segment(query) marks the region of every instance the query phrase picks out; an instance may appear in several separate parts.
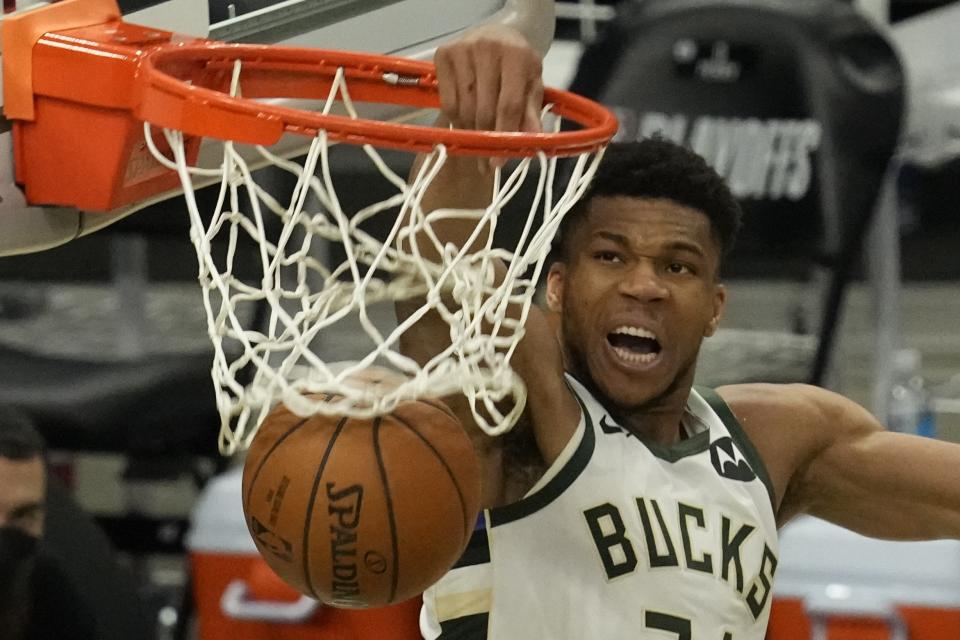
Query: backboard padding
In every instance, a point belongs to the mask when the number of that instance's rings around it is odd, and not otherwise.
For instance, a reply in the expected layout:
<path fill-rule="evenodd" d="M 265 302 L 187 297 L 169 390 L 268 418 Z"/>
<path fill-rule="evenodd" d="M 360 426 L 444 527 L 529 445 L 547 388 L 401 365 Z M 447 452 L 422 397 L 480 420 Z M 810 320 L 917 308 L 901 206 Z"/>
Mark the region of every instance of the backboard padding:
<path fill-rule="evenodd" d="M 126 21 L 192 35 L 208 32 L 211 37 L 231 41 L 261 42 L 332 49 L 348 49 L 428 58 L 437 44 L 474 24 L 496 18 L 507 6 L 525 0 L 444 0 L 444 11 L 437 11 L 437 0 L 287 0 L 283 2 L 236 2 L 249 10 L 208 27 L 209 13 L 206 3 L 195 0 L 167 0 L 124 15 Z M 0 195 L 0 256 L 38 251 L 58 245 L 104 227 L 154 202 L 176 196 L 177 192 L 159 194 L 135 205 L 107 213 L 87 213 L 70 208 L 41 208 L 28 206 L 13 179 L 13 159 L 9 121 L 0 123 Z"/>

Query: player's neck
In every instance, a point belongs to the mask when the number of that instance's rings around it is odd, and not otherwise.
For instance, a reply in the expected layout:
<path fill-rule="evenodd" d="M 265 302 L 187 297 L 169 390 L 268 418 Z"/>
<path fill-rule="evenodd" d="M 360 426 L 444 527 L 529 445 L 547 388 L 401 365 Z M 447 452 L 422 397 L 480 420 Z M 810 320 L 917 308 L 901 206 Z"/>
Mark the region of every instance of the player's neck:
<path fill-rule="evenodd" d="M 646 439 L 664 445 L 672 445 L 682 439 L 682 420 L 691 390 L 693 377 L 692 368 L 681 373 L 665 391 L 641 406 L 619 411 L 613 416 L 621 426 Z"/>
<path fill-rule="evenodd" d="M 613 416 L 622 427 L 644 439 L 664 445 L 672 445 L 681 440 L 681 423 L 684 412 L 689 388 L 683 395 L 682 400 L 676 401 L 671 397 L 655 404 L 646 405 L 643 409 L 630 411 L 614 412 Z"/>
<path fill-rule="evenodd" d="M 599 388 L 591 377 L 571 365 L 572 359 L 567 356 L 566 361 L 568 373 L 582 383 L 604 407 L 617 424 L 645 440 L 668 446 L 674 444 L 682 439 L 683 429 L 681 423 L 694 380 L 694 365 L 684 367 L 664 391 L 640 405 L 631 407 L 616 406 Z"/>

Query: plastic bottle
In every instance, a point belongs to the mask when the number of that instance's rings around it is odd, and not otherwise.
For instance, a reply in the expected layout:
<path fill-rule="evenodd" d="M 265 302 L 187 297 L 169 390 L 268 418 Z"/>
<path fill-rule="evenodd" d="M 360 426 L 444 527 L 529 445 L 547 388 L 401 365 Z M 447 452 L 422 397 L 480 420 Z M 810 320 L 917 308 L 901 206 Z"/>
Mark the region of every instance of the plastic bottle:
<path fill-rule="evenodd" d="M 892 383 L 887 405 L 887 425 L 890 430 L 900 432 L 932 437 L 936 436 L 935 424 L 929 396 L 921 370 L 921 353 L 914 349 L 901 349 L 894 352 L 893 359 L 893 372 Z"/>

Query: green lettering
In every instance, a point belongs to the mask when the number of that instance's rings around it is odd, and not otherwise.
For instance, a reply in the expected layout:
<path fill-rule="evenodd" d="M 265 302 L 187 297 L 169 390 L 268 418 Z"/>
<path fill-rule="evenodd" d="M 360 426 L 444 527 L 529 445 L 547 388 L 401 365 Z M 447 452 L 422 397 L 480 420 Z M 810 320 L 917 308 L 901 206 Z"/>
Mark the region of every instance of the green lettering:
<path fill-rule="evenodd" d="M 691 518 L 695 521 L 697 528 L 705 529 L 705 522 L 704 513 L 702 509 L 679 503 L 678 509 L 680 529 L 686 564 L 688 568 L 709 574 L 713 573 L 712 555 L 704 552 L 699 559 L 693 557 L 692 547 L 689 530 L 689 522 Z"/>
<path fill-rule="evenodd" d="M 608 502 L 584 511 L 584 515 L 599 554 L 608 580 L 630 573 L 635 570 L 637 563 L 637 558 L 632 545 L 625 534 L 625 526 L 617 508 Z M 603 526 L 603 519 L 607 522 L 612 531 L 605 532 Z M 614 558 L 614 549 L 620 549 L 620 558 Z"/>
<path fill-rule="evenodd" d="M 747 596 L 746 601 L 755 619 L 758 619 L 768 601 L 771 591 L 772 584 L 778 562 L 776 557 L 766 544 L 765 544 L 759 573 Z M 762 595 L 758 596 L 762 587 Z M 759 588 L 757 582 L 761 583 Z"/>
<path fill-rule="evenodd" d="M 659 506 L 656 500 L 651 499 L 650 504 L 655 515 L 663 538 L 666 549 L 662 554 L 658 552 L 655 536 L 646 504 L 643 498 L 637 498 L 636 501 L 643 527 L 651 568 L 662 567 L 679 566 L 677 555 Z"/>
<path fill-rule="evenodd" d="M 740 550 L 742 545 L 755 529 L 752 525 L 745 524 L 739 528 L 733 538 L 730 537 L 731 521 L 724 515 L 721 522 L 721 549 L 722 553 L 721 570 L 721 579 L 729 581 L 729 571 L 730 563 L 733 562 L 736 575 L 736 591 L 743 593 L 743 573 L 740 554 Z"/>

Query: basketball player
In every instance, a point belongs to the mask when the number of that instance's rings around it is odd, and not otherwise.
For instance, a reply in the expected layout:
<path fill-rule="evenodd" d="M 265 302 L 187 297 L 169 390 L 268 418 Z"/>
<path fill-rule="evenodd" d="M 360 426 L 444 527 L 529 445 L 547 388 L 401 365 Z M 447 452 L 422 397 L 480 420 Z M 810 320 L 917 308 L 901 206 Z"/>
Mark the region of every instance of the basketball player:
<path fill-rule="evenodd" d="M 812 514 L 864 534 L 893 539 L 960 538 L 960 446 L 886 431 L 864 408 L 834 393 L 805 385 L 743 384 L 711 390 L 692 388 L 700 343 L 716 331 L 727 299 L 719 270 L 739 228 L 739 207 L 720 177 L 695 154 L 663 140 L 610 147 L 589 192 L 566 219 L 556 244 L 559 259 L 548 272 L 547 304 L 559 317 L 559 340 L 542 311 L 531 309 L 524 338 L 511 362 L 529 390 L 525 413 L 508 437 L 492 440 L 473 426 L 461 399 L 450 400 L 473 438 L 483 469 L 483 517 L 460 563 L 425 593 L 420 625 L 425 638 L 634 640 L 638 639 L 761 640 L 766 631 L 778 561 L 777 529 L 799 513 Z M 540 55 L 516 29 L 487 25 L 436 53 L 444 117 L 455 127 L 536 131 L 541 92 Z M 425 207 L 485 205 L 491 191 L 491 170 L 472 159 L 452 159 L 425 199 Z M 403 344 L 405 351 L 423 362 L 439 349 L 447 327 L 436 317 L 424 319 Z M 469 229 L 452 226 L 444 229 L 445 241 L 464 243 Z"/>

